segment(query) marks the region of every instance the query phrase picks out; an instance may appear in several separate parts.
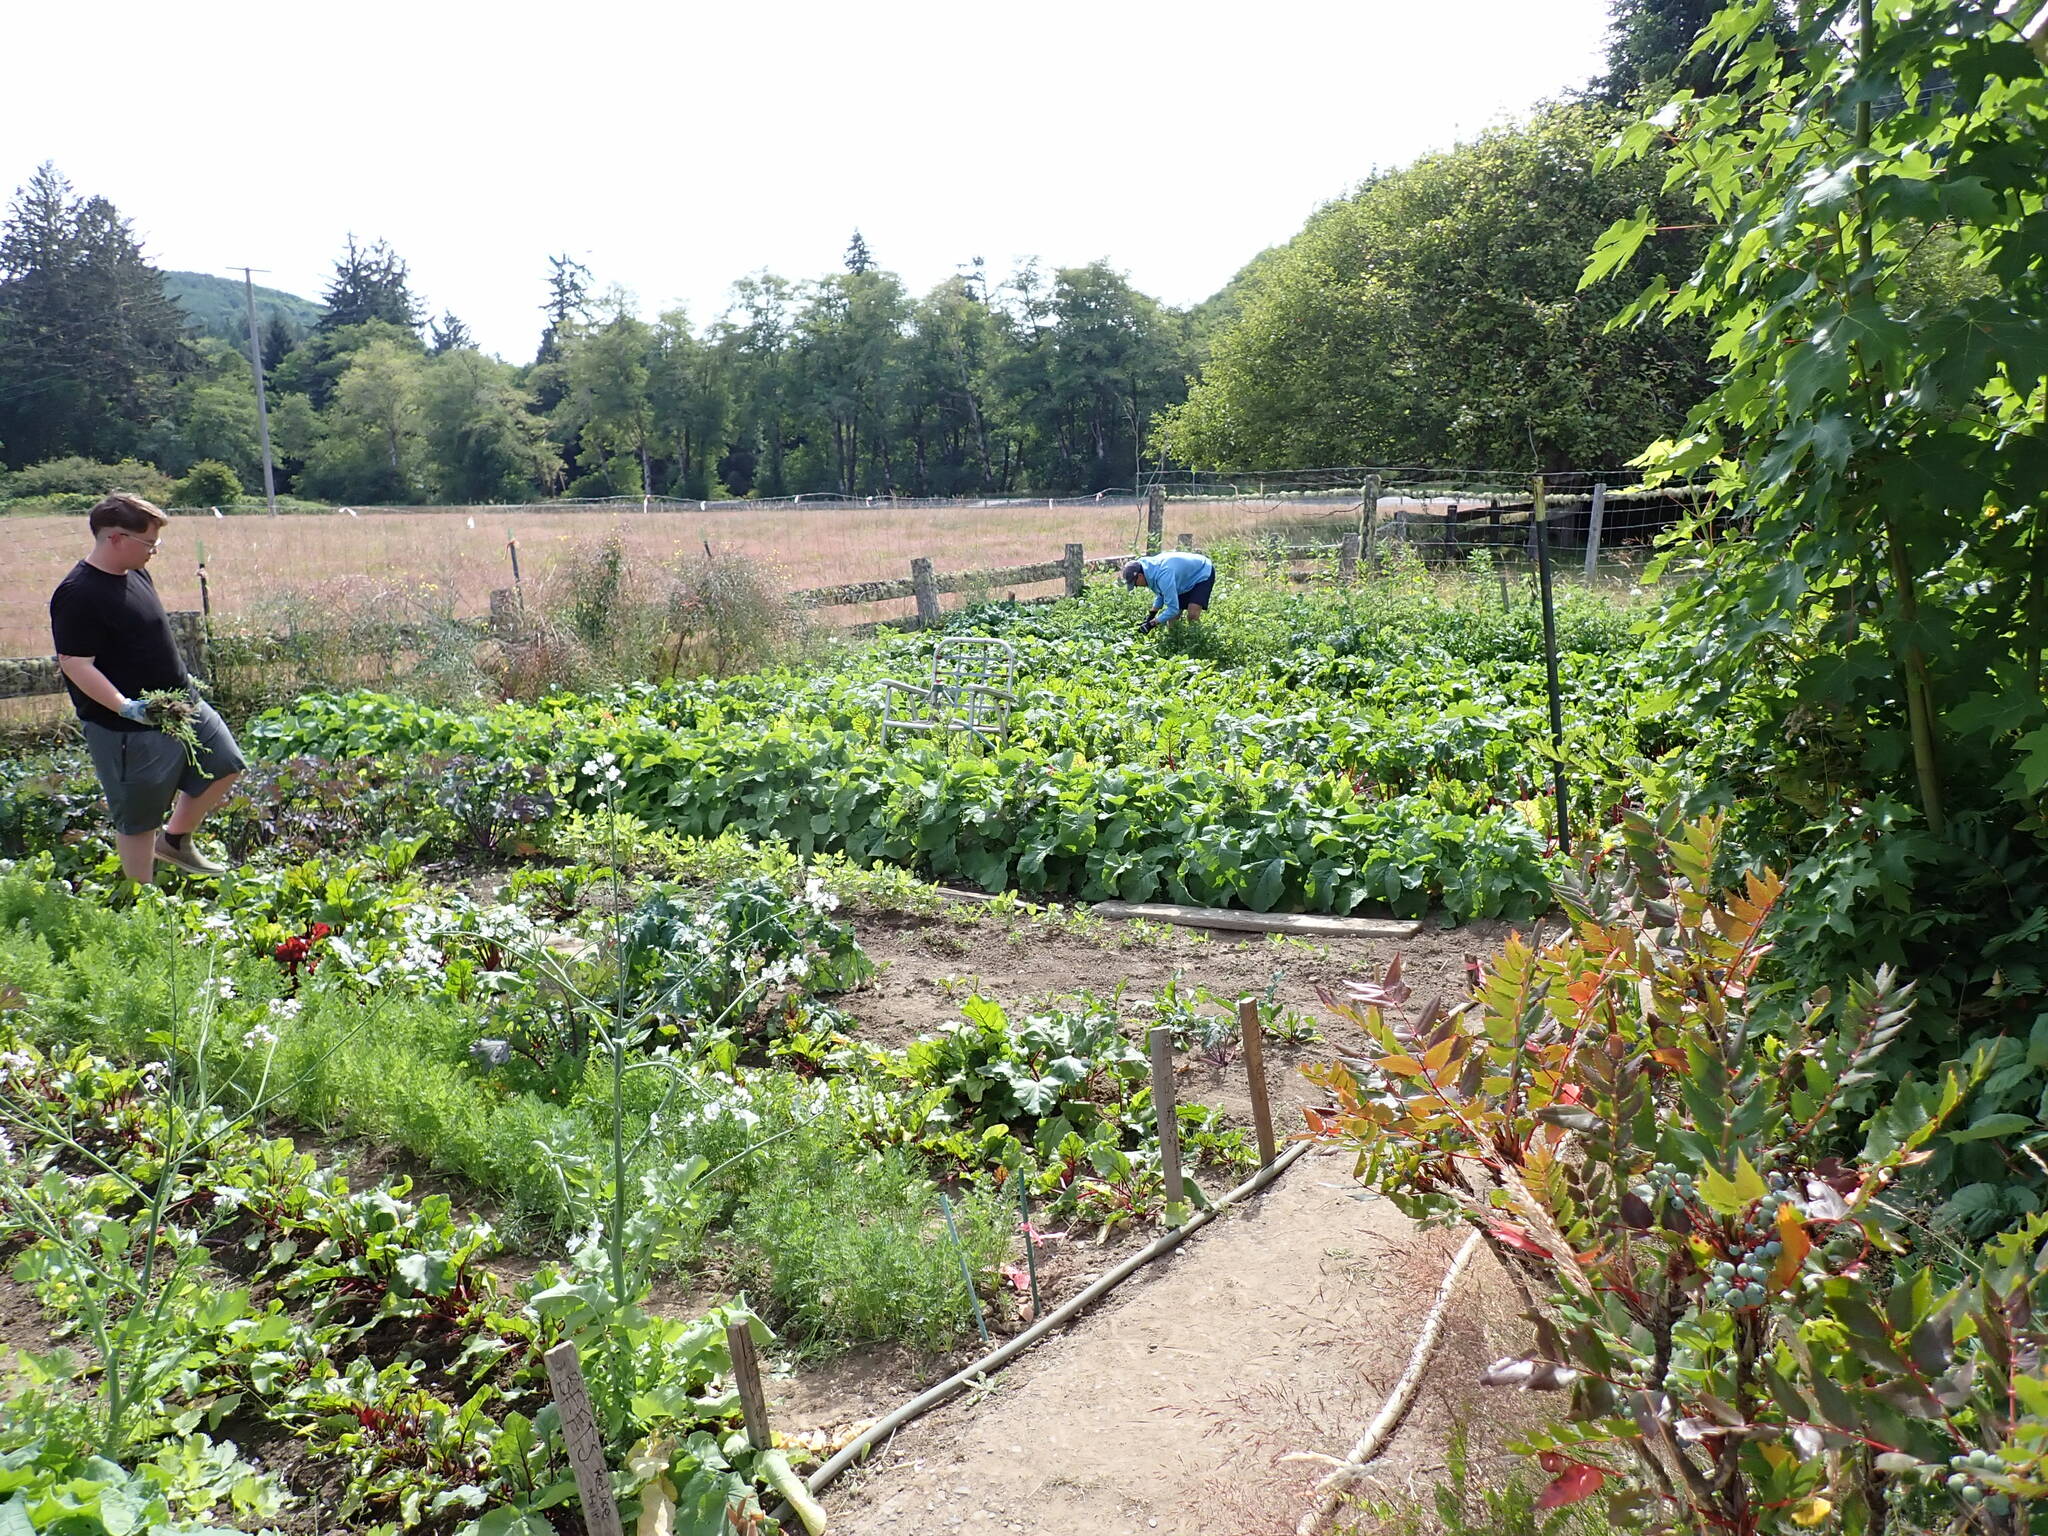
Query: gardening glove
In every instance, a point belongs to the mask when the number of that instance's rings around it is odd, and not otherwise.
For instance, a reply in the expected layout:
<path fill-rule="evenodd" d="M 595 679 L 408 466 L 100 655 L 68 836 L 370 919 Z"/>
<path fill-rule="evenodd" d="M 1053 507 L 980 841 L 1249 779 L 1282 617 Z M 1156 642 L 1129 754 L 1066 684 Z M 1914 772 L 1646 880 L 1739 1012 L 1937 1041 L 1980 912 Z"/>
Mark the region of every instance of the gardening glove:
<path fill-rule="evenodd" d="M 121 717 L 138 723 L 149 724 L 149 705 L 145 701 L 137 699 L 128 701 L 118 712 Z"/>

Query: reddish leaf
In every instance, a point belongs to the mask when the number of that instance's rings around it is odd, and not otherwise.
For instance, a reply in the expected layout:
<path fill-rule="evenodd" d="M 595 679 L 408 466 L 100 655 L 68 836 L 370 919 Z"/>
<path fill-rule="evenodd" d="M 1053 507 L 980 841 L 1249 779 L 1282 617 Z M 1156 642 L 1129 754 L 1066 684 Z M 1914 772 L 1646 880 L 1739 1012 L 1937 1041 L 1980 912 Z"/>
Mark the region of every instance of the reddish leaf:
<path fill-rule="evenodd" d="M 1517 1250 L 1542 1258 L 1549 1258 L 1548 1251 L 1521 1228 L 1503 1221 L 1488 1222 L 1487 1231 L 1500 1241 Z"/>
<path fill-rule="evenodd" d="M 1536 1502 L 1537 1510 L 1556 1509 L 1575 1503 L 1597 1492 L 1610 1475 L 1607 1471 L 1589 1464 L 1573 1462 L 1567 1464 L 1564 1471 L 1541 1493 Z"/>

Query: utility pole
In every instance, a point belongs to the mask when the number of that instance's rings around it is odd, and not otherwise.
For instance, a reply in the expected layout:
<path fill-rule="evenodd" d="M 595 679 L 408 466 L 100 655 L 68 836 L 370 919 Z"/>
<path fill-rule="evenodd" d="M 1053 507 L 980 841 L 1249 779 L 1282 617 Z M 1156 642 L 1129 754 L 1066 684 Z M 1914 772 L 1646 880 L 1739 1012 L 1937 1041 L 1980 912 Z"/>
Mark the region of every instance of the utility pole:
<path fill-rule="evenodd" d="M 229 270 L 240 270 L 244 273 L 249 336 L 249 352 L 259 411 L 259 427 L 263 464 L 264 487 L 269 516 L 275 517 L 277 512 L 272 451 L 267 418 L 267 406 L 263 362 L 253 294 L 252 272 L 257 269 L 242 267 Z"/>

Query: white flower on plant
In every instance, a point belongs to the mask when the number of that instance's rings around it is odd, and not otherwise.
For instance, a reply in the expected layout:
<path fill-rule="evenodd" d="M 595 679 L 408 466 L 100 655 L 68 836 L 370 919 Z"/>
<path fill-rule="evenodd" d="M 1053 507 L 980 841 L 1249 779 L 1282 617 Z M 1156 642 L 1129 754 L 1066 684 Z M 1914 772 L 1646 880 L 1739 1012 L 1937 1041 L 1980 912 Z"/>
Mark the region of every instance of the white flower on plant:
<path fill-rule="evenodd" d="M 141 1087 L 146 1094 L 154 1095 L 162 1093 L 167 1085 L 170 1069 L 168 1062 L 156 1061 L 147 1064 L 143 1070 Z"/>
<path fill-rule="evenodd" d="M 11 1140 L 4 1131 L 0 1131 L 0 1166 L 11 1166 L 15 1160 L 15 1149 Z"/>
<path fill-rule="evenodd" d="M 298 1016 L 302 1008 L 302 1002 L 296 998 L 276 998 L 271 1000 L 268 1006 L 271 1017 L 281 1020 L 291 1020 Z"/>
<path fill-rule="evenodd" d="M 601 765 L 608 767 L 614 764 L 617 760 L 615 753 L 607 751 L 598 755 L 596 761 Z"/>
<path fill-rule="evenodd" d="M 226 975 L 209 978 L 207 989 L 212 996 L 221 1001 L 234 1000 L 238 995 L 234 980 Z"/>
<path fill-rule="evenodd" d="M 254 1050 L 258 1049 L 269 1050 L 276 1046 L 279 1038 L 275 1031 L 260 1023 L 247 1030 L 242 1038 L 243 1049 Z"/>
<path fill-rule="evenodd" d="M 587 776 L 596 777 L 600 771 L 599 764 L 593 759 L 587 759 L 581 766 L 582 773 Z"/>
<path fill-rule="evenodd" d="M 812 876 L 806 880 L 803 901 L 816 912 L 823 914 L 836 910 L 840 904 L 839 899 L 826 889 L 822 877 Z"/>
<path fill-rule="evenodd" d="M 13 1051 L 0 1053 L 0 1084 L 5 1084 L 14 1074 L 27 1072 L 34 1064 L 34 1058 L 26 1052 Z"/>

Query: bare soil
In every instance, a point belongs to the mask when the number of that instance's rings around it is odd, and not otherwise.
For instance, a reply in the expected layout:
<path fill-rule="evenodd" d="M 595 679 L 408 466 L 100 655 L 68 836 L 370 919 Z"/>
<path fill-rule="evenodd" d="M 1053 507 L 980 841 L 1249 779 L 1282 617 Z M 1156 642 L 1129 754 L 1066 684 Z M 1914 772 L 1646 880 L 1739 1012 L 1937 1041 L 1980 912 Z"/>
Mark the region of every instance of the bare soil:
<path fill-rule="evenodd" d="M 1108 922 L 1090 938 L 1044 923 L 993 917 L 971 925 L 947 918 L 855 915 L 851 920 L 864 950 L 883 970 L 867 987 L 836 1000 L 859 1021 L 863 1038 L 894 1048 L 960 1017 L 959 1006 L 977 991 L 1015 1010 L 1085 992 L 1104 998 L 1121 994 L 1122 1010 L 1134 1030 L 1147 1019 L 1150 999 L 1171 982 L 1188 991 L 1203 986 L 1224 999 L 1268 995 L 1317 1022 L 1325 1041 L 1306 1045 L 1275 1041 L 1266 1048 L 1267 1071 L 1277 1127 L 1282 1136 L 1304 1129 L 1299 1109 L 1317 1101 L 1317 1091 L 1300 1076 L 1299 1067 L 1328 1058 L 1331 1047 L 1350 1045 L 1347 1026 L 1332 1019 L 1319 993 L 1349 980 L 1381 976 L 1396 955 L 1418 1004 L 1438 995 L 1449 1001 L 1465 996 L 1467 960 L 1485 960 L 1516 925 L 1484 921 L 1449 930 L 1427 923 L 1409 940 L 1302 940 L 1179 929 L 1160 942 L 1129 943 L 1126 931 Z M 1241 1060 L 1219 1070 L 1190 1062 L 1181 1083 L 1182 1096 L 1223 1106 L 1235 1124 L 1249 1125 L 1249 1098 Z"/>
<path fill-rule="evenodd" d="M 47 1354 L 58 1346 L 50 1327 L 50 1318 L 41 1308 L 30 1289 L 16 1282 L 5 1273 L 5 1267 L 12 1262 L 12 1248 L 0 1253 L 0 1381 L 17 1365 L 17 1356 Z"/>

